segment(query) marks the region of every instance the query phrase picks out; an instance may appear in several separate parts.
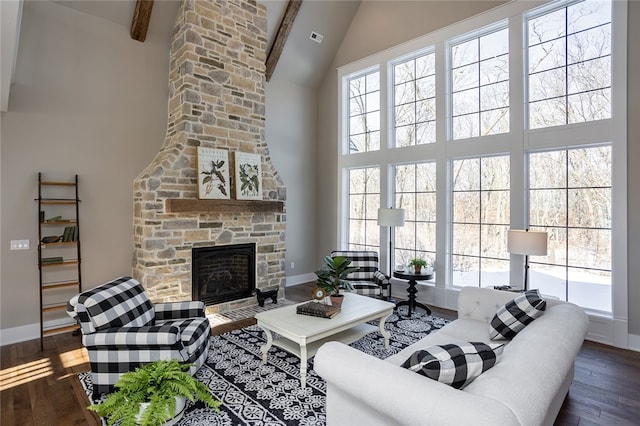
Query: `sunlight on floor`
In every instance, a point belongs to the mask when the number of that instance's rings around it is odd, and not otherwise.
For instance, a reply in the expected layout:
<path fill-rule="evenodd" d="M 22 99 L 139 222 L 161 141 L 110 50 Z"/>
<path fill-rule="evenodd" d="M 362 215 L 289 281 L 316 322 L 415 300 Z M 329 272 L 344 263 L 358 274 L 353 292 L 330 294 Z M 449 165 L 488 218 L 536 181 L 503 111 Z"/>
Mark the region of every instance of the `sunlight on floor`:
<path fill-rule="evenodd" d="M 215 314 L 207 314 L 206 316 L 210 323 L 212 328 L 223 324 L 233 321 L 222 314 L 218 313 L 213 313 Z"/>
<path fill-rule="evenodd" d="M 70 368 L 89 361 L 85 348 L 79 348 L 77 349 L 59 354 L 59 357 L 63 367 L 66 368 Z"/>
<path fill-rule="evenodd" d="M 0 392 L 38 379 L 53 375 L 53 370 L 49 358 L 44 358 L 39 360 L 19 365 L 15 367 L 8 368 L 0 371 Z"/>

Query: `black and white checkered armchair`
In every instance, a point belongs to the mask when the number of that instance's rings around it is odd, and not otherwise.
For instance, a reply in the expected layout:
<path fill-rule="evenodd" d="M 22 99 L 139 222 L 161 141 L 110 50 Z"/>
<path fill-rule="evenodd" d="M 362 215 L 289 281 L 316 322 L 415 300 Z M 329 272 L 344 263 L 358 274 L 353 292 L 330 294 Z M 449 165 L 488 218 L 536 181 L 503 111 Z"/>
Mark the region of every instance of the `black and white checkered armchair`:
<path fill-rule="evenodd" d="M 204 303 L 199 301 L 190 302 L 158 303 L 154 305 L 148 299 L 141 284 L 133 278 L 123 277 L 75 295 L 67 304 L 67 313 L 78 321 L 81 327 L 83 344 L 87 348 L 91 367 L 94 400 L 98 398 L 100 394 L 112 392 L 114 385 L 122 374 L 152 361 L 176 359 L 193 364 L 189 371 L 193 375 L 204 362 L 207 356 L 210 343 L 210 324 L 204 313 Z"/>
<path fill-rule="evenodd" d="M 391 286 L 389 278 L 379 270 L 379 260 L 378 253 L 373 251 L 334 251 L 329 254 L 333 257 L 342 256 L 352 260 L 351 266 L 360 268 L 359 270 L 348 275 L 347 280 L 352 284 L 355 293 L 369 296 L 384 297 L 388 300 L 391 296 Z"/>

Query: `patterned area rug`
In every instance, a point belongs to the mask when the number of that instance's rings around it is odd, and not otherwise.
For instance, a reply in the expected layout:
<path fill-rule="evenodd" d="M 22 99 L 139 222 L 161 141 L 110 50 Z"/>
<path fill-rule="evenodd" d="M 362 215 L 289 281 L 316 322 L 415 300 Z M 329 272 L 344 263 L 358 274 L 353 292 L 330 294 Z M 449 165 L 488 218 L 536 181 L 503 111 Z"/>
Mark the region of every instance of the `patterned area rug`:
<path fill-rule="evenodd" d="M 220 412 L 216 414 L 199 403 L 192 404 L 188 402 L 187 410 L 178 425 L 183 426 L 216 425 L 226 426 L 239 425 L 325 425 L 325 399 L 326 383 L 313 371 L 313 359 L 309 360 L 309 368 L 306 389 L 300 389 L 299 370 L 299 359 L 285 351 L 273 346 L 269 352 L 268 363 L 263 366 L 260 348 L 265 342 L 263 331 L 257 325 L 212 337 L 212 344 L 206 364 L 197 372 L 196 377 L 210 388 L 215 398 L 223 402 Z M 386 321 L 386 328 L 391 332 L 390 349 L 385 349 L 383 337 L 378 333 L 372 333 L 350 345 L 355 348 L 382 359 L 392 355 L 436 329 L 446 324 L 447 320 L 417 312 L 410 318 L 394 314 Z M 88 396 L 91 395 L 91 377 L 89 372 L 78 375 Z"/>

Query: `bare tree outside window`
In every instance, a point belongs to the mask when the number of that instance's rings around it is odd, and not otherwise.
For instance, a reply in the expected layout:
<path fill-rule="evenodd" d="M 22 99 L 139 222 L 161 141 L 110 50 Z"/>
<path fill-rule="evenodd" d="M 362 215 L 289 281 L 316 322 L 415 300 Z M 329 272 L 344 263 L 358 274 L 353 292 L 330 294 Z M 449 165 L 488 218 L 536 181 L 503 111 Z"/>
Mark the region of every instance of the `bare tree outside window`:
<path fill-rule="evenodd" d="M 349 79 L 349 154 L 361 152 L 375 151 L 380 149 L 380 76 L 378 71 Z"/>
<path fill-rule="evenodd" d="M 506 248 L 507 237 L 510 221 L 510 169 L 508 156 L 496 156 L 453 161 L 452 192 L 453 228 L 452 239 L 452 255 L 453 285 L 458 286 L 484 286 L 503 285 L 509 282 L 509 255 Z"/>
<path fill-rule="evenodd" d="M 462 42 L 452 45 L 450 49 L 451 64 L 452 112 L 452 139 L 470 138 L 509 132 L 509 36 L 508 27 Z"/>
<path fill-rule="evenodd" d="M 529 128 L 533 129 L 611 118 L 611 1 L 587 0 L 536 17 L 530 18 L 527 25 L 528 48 Z"/>
<path fill-rule="evenodd" d="M 377 251 L 379 247 L 379 227 L 377 224 L 377 215 L 380 204 L 380 170 L 377 166 L 368 168 L 356 169 L 350 169 L 348 173 L 349 185 L 349 195 L 348 200 L 349 204 L 348 241 L 349 250 L 372 250 Z"/>
<path fill-rule="evenodd" d="M 436 162 L 421 163 L 395 166 L 395 207 L 405 209 L 405 226 L 395 228 L 395 246 L 394 256 L 396 264 L 407 265 L 413 257 L 421 257 L 429 261 L 432 265 L 435 260 L 436 250 Z"/>
<path fill-rule="evenodd" d="M 612 254 L 611 234 L 612 200 L 612 154 L 610 146 L 603 146 L 529 154 L 530 228 L 549 232 L 548 256 L 531 258 L 530 281 L 532 286 L 538 287 L 544 292 L 585 307 L 607 312 L 611 312 Z"/>
<path fill-rule="evenodd" d="M 394 91 L 395 147 L 404 147 L 432 143 L 436 142 L 436 95 L 435 72 L 435 53 L 429 53 L 394 65 Z"/>

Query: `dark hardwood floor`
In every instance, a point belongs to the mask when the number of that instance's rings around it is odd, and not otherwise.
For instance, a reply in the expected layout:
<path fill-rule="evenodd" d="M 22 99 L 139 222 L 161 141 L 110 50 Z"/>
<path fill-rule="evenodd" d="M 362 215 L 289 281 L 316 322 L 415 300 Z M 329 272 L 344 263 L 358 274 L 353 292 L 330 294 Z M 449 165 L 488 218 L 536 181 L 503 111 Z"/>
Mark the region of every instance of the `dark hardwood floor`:
<path fill-rule="evenodd" d="M 90 370 L 87 355 L 81 344 L 80 337 L 65 333 L 45 338 L 44 352 L 40 352 L 39 339 L 2 347 L 0 354 L 0 426 L 54 425 L 99 425 L 98 418 L 85 408 L 89 403 L 77 378 L 76 373 Z M 586 341 L 576 361 L 575 378 L 555 425 L 640 425 L 640 353 L 611 347 Z M 286 298 L 296 301 L 309 300 L 313 284 L 300 284 L 286 289 Z M 253 318 L 215 327 L 213 333 L 218 334 L 255 323 Z M 456 312 L 435 308 L 433 314 L 450 319 L 456 319 Z"/>

